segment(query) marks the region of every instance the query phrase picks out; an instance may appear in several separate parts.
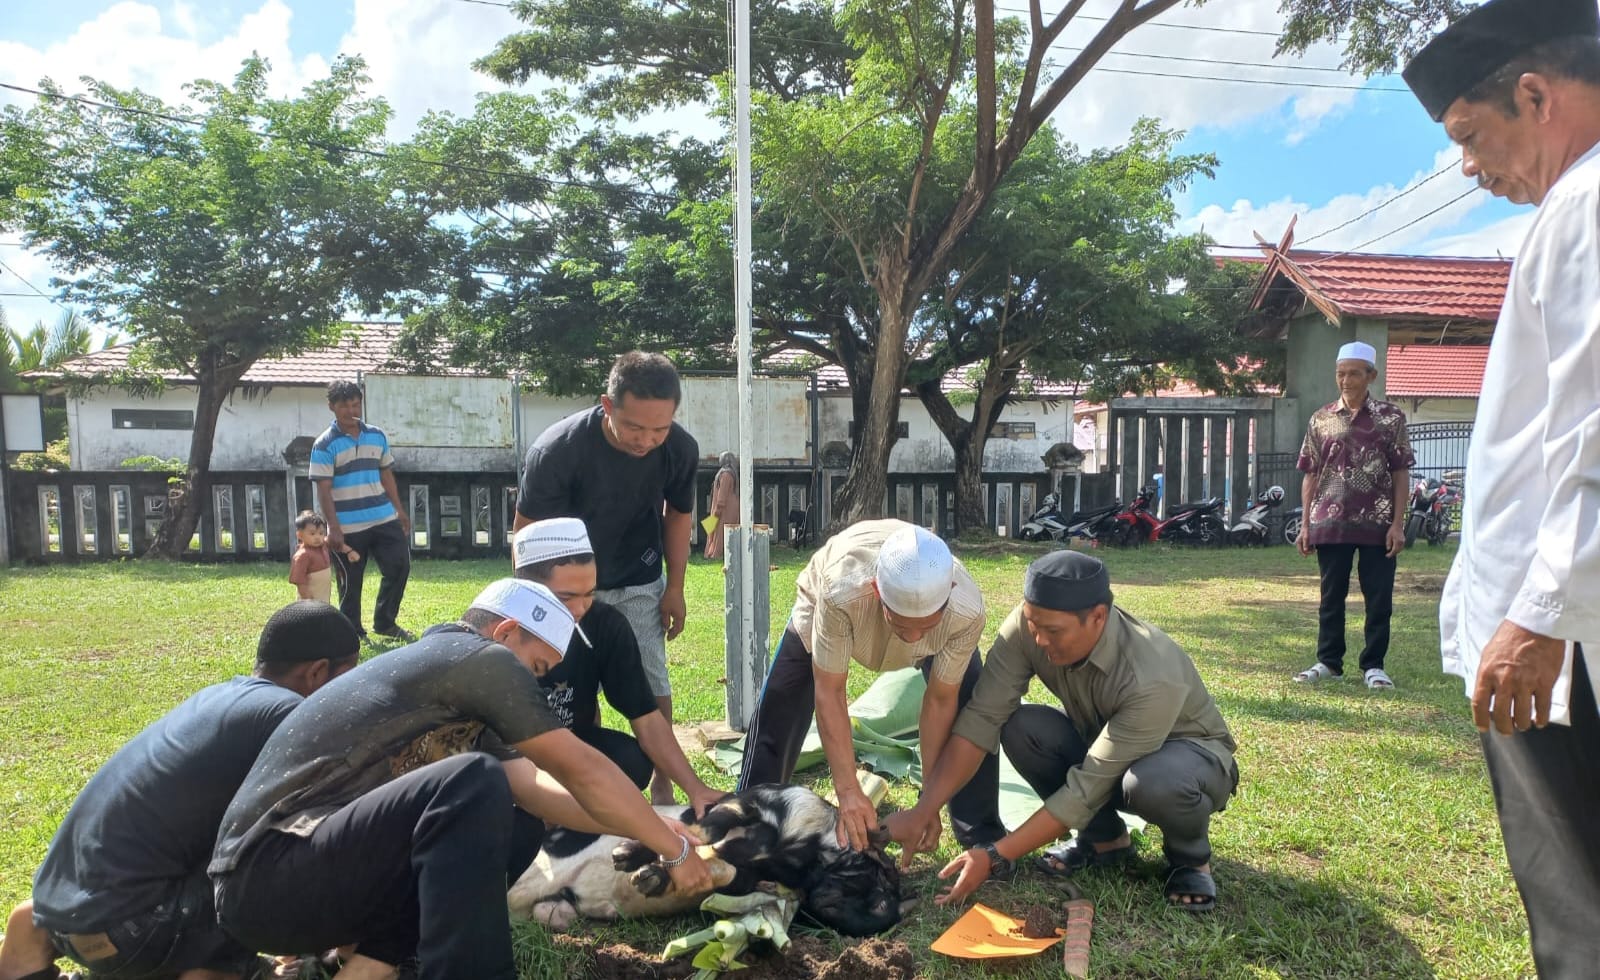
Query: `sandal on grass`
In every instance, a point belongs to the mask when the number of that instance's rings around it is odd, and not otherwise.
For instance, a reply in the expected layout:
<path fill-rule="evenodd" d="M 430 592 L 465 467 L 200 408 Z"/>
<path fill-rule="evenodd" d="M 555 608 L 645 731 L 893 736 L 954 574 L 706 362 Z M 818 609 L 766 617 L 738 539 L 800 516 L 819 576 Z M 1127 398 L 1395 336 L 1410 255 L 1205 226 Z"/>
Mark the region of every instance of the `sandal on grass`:
<path fill-rule="evenodd" d="M 1298 683 L 1314 684 L 1327 679 L 1342 676 L 1334 673 L 1326 664 L 1319 662 L 1309 668 L 1294 675 L 1294 681 Z"/>
<path fill-rule="evenodd" d="M 1165 895 L 1172 907 L 1191 913 L 1200 913 L 1212 911 L 1216 903 L 1216 887 L 1212 874 L 1193 867 L 1171 867 L 1164 888 Z M 1184 898 L 1192 899 L 1185 903 Z"/>
<path fill-rule="evenodd" d="M 1087 867 L 1101 867 L 1119 864 L 1130 858 L 1134 850 L 1133 844 L 1101 852 L 1096 850 L 1093 844 L 1075 837 L 1058 847 L 1046 850 L 1035 862 L 1035 867 L 1048 876 L 1067 877 Z"/>
<path fill-rule="evenodd" d="M 1369 689 L 1380 690 L 1391 690 L 1395 688 L 1395 684 L 1385 671 L 1379 668 L 1375 668 L 1365 671 L 1365 684 Z"/>

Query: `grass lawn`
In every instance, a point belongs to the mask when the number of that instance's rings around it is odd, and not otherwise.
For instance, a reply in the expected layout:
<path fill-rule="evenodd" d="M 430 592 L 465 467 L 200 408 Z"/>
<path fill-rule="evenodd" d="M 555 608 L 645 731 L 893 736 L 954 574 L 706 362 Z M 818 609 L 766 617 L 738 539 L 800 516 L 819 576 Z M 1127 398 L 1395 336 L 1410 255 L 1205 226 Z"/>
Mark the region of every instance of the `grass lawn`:
<path fill-rule="evenodd" d="M 1524 918 L 1504 858 L 1488 784 L 1460 681 L 1439 673 L 1436 602 L 1453 548 L 1409 550 L 1401 559 L 1389 666 L 1397 692 L 1367 692 L 1353 667 L 1360 631 L 1360 597 L 1352 598 L 1348 679 L 1307 690 L 1289 679 L 1315 659 L 1316 564 L 1289 549 L 1201 551 L 1155 547 L 1107 554 L 1119 604 L 1171 634 L 1193 656 L 1240 744 L 1241 791 L 1212 825 L 1220 908 L 1211 916 L 1191 917 L 1162 906 L 1158 833 L 1152 830 L 1133 869 L 1087 873 L 1078 880 L 1097 907 L 1091 968 L 1097 977 L 1515 977 L 1532 975 Z M 122 742 L 196 689 L 249 669 L 260 625 L 293 591 L 282 565 L 192 566 L 127 563 L 7 570 L 0 577 L 0 853 L 0 901 L 6 909 L 23 898 L 57 824 L 81 785 Z M 680 722 L 721 718 L 723 669 L 721 569 L 697 559 L 689 571 L 689 627 L 669 648 Z M 401 621 L 413 629 L 454 618 L 482 583 L 505 572 L 502 563 L 418 561 L 414 567 Z M 907 887 L 928 897 L 893 936 L 917 950 L 920 977 L 951 978 L 985 970 L 926 951 L 958 913 L 933 906 L 934 871 L 956 851 L 948 835 L 942 853 L 920 858 Z M 991 633 L 1020 598 L 1022 572 L 1038 547 L 1006 544 L 957 549 L 987 596 Z M 518 932 L 527 978 L 583 977 L 592 958 L 567 943 L 553 949 L 537 926 Z M 986 884 L 977 900 L 1013 914 L 1062 899 L 1048 879 L 1026 869 L 1009 885 Z M 657 951 L 669 938 L 700 926 L 686 919 L 588 928 L 597 941 Z M 773 578 L 773 628 L 781 629 L 804 556 L 779 548 Z M 993 967 L 994 976 L 1060 977 L 1059 949 L 1032 962 Z M 915 790 L 897 784 L 889 805 L 910 805 Z M 702 758 L 696 763 L 715 786 L 727 782 Z M 864 673 L 851 679 L 856 692 L 871 682 Z"/>

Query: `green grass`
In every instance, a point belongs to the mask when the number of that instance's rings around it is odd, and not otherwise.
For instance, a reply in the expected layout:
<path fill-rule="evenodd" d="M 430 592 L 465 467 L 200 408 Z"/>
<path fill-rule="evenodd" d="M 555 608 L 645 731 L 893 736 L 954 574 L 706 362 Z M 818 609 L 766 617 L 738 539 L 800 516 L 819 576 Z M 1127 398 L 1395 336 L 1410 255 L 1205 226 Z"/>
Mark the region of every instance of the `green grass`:
<path fill-rule="evenodd" d="M 1096 977 L 1512 977 L 1532 975 L 1524 919 L 1505 863 L 1488 784 L 1459 680 L 1439 673 L 1436 599 L 1453 550 L 1418 548 L 1402 556 L 1389 669 L 1400 689 L 1387 695 L 1368 692 L 1355 677 L 1306 690 L 1289 678 L 1314 660 L 1316 565 L 1288 549 L 1204 551 L 1161 548 L 1106 553 L 1120 604 L 1174 636 L 1192 654 L 1240 743 L 1241 791 L 1213 826 L 1220 908 L 1209 917 L 1190 917 L 1162 907 L 1158 834 L 1152 830 L 1132 871 L 1089 873 L 1079 880 L 1097 908 L 1092 964 Z M 292 592 L 283 565 L 179 566 L 124 563 L 6 570 L 0 580 L 0 827 L 0 904 L 20 900 L 61 816 L 87 778 L 125 739 L 201 686 L 249 669 L 258 627 Z M 724 714 L 721 569 L 697 559 L 690 571 L 688 629 L 669 649 L 680 721 L 719 718 Z M 401 619 L 413 629 L 455 617 L 481 584 L 505 570 L 499 562 L 417 562 Z M 908 886 L 928 899 L 894 935 L 918 950 L 921 976 L 947 979 L 986 971 L 926 951 L 957 913 L 933 906 L 934 870 L 955 852 L 947 834 L 945 850 L 919 859 Z M 991 634 L 1020 596 L 1022 571 L 1038 548 L 981 544 L 959 550 L 987 597 Z M 582 977 L 592 957 L 529 926 L 518 935 L 526 978 Z M 1029 905 L 1061 901 L 1049 880 L 1025 869 L 1011 885 L 985 885 L 977 900 L 1019 916 Z M 696 924 L 690 919 L 591 927 L 595 940 L 653 951 Z M 777 548 L 773 578 L 773 631 L 781 630 L 804 555 Z M 996 976 L 1059 977 L 1058 950 L 1030 963 L 991 968 Z M 1355 598 L 1350 620 L 1352 666 L 1359 641 L 1360 601 Z M 915 791 L 896 785 L 890 805 L 909 805 Z M 696 762 L 715 786 L 727 784 L 703 759 Z M 872 678 L 852 677 L 855 692 Z"/>

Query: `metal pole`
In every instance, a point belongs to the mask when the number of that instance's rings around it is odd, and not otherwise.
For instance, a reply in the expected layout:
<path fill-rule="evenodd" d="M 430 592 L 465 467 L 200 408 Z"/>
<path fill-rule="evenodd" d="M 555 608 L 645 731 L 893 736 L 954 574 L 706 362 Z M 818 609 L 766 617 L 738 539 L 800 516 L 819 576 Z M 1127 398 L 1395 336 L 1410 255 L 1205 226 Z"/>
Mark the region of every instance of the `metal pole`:
<path fill-rule="evenodd" d="M 735 228 L 735 309 L 738 355 L 740 524 L 746 531 L 740 542 L 745 549 L 740 570 L 742 660 L 759 672 L 764 665 L 752 665 L 749 660 L 757 656 L 755 598 L 756 553 L 754 527 L 756 485 L 754 455 L 752 368 L 751 188 L 750 127 L 750 0 L 736 0 L 735 7 Z M 736 725 L 744 719 L 729 719 Z"/>

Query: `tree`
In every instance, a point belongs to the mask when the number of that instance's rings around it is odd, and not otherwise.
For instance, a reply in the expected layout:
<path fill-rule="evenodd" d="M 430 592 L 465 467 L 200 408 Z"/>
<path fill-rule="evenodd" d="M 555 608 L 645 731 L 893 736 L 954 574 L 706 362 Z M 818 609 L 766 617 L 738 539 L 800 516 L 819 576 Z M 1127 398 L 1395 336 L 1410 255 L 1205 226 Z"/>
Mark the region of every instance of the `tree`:
<path fill-rule="evenodd" d="M 433 235 L 423 203 L 387 183 L 380 154 L 388 110 L 383 101 L 363 97 L 364 69 L 359 59 L 342 59 L 295 99 L 267 96 L 268 65 L 250 58 L 230 85 L 198 80 L 186 88 L 192 104 L 171 107 L 150 96 L 87 79 L 88 98 L 73 97 L 50 81 L 40 83 L 46 94 L 31 108 L 6 107 L 0 115 L 0 227 L 22 230 L 26 244 L 46 254 L 63 276 L 52 281 L 63 299 L 96 310 L 103 321 L 133 339 L 133 360 L 153 372 L 172 371 L 194 380 L 198 405 L 187 465 L 151 554 L 176 558 L 192 536 L 206 495 L 218 412 L 253 363 L 331 342 L 344 309 L 376 310 L 389 298 L 421 280 Z"/>
<path fill-rule="evenodd" d="M 636 346 L 665 351 L 687 367 L 725 364 L 730 338 L 711 312 L 723 301 L 674 281 L 681 226 L 670 216 L 684 198 L 715 177 L 714 155 L 691 143 L 671 148 L 655 137 L 621 133 L 601 122 L 582 130 L 558 93 L 535 96 L 503 93 L 480 98 L 470 118 L 441 113 L 426 116 L 413 140 L 395 151 L 398 178 L 410 187 L 425 188 L 431 209 L 443 220 L 442 247 L 429 293 L 438 298 L 409 315 L 399 352 L 416 369 L 427 370 L 444 356 L 447 363 L 519 371 L 555 394 L 598 390 L 616 353 Z"/>
<path fill-rule="evenodd" d="M 846 367 L 860 427 L 853 463 L 834 511 L 839 524 L 878 513 L 883 505 L 899 400 L 911 364 L 927 339 L 918 321 L 930 296 L 942 293 L 958 268 L 963 244 L 1046 121 L 1088 72 L 1129 33 L 1179 4 L 1180 0 L 1121 0 L 1063 69 L 1046 68 L 1047 53 L 1084 9 L 1084 0 L 1071 0 L 1047 18 L 1040 0 L 1030 0 L 1026 20 L 996 18 L 995 0 L 845 0 L 836 8 L 815 2 L 786 4 L 769 0 L 755 4 L 757 73 L 755 200 L 787 228 L 810 226 L 796 237 L 817 245 L 817 228 L 828 228 L 842 249 L 818 248 L 807 280 L 828 294 L 837 275 L 851 275 L 871 291 L 868 305 L 819 311 L 811 301 L 772 309 L 768 323 Z M 654 108 L 709 98 L 728 66 L 727 54 L 712 26 L 724 23 L 721 7 L 706 0 L 603 2 L 595 0 L 526 0 L 514 9 L 531 29 L 505 39 L 480 65 L 503 81 L 524 81 L 538 73 L 578 83 L 586 112 L 637 117 Z M 1288 18 L 1279 51 L 1301 51 L 1317 41 L 1343 39 L 1346 65 L 1356 72 L 1387 68 L 1426 40 L 1441 19 L 1460 12 L 1458 0 L 1284 0 Z"/>
<path fill-rule="evenodd" d="M 1177 216 L 1171 197 L 1196 175 L 1209 172 L 1216 162 L 1208 154 L 1172 155 L 1179 135 L 1148 120 L 1139 123 L 1126 146 L 1083 155 L 1053 139 L 1037 139 L 958 252 L 956 272 L 927 306 L 928 355 L 913 362 L 908 371 L 911 386 L 955 451 L 957 521 L 962 528 L 983 528 L 981 469 L 985 444 L 997 418 L 1017 387 L 1024 367 L 1033 378 L 1074 382 L 1081 390 L 1121 392 L 1155 387 L 1163 371 L 1192 377 L 1224 375 L 1217 365 L 1236 362 L 1240 345 L 1231 328 L 1237 320 L 1218 309 L 1219 289 L 1231 294 L 1234 288 L 1214 280 L 1217 268 L 1200 236 L 1174 237 L 1170 229 Z M 973 411 L 964 418 L 942 383 L 947 374 L 969 364 L 970 389 L 962 392 Z M 1248 383 L 1227 376 L 1220 384 Z"/>

